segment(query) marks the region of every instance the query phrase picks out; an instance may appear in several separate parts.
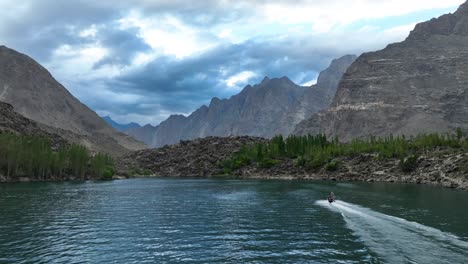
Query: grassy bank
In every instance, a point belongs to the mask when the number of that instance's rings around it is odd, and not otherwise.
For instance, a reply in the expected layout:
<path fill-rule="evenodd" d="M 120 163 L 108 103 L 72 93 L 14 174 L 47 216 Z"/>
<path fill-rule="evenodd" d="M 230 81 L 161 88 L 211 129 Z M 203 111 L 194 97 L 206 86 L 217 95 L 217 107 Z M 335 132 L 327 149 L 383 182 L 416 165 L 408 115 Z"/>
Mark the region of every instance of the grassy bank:
<path fill-rule="evenodd" d="M 53 146 L 50 140 L 46 138 L 35 136 L 25 136 L 10 134 L 0 134 L 0 174 L 4 175 L 9 180 L 14 180 L 20 177 L 27 177 L 36 180 L 46 180 L 53 179 L 58 180 L 72 177 L 80 179 L 84 179 L 88 177 L 100 179 L 111 179 L 114 173 L 114 164 L 112 158 L 105 154 L 97 154 L 91 155 L 85 147 L 78 145 Z"/>

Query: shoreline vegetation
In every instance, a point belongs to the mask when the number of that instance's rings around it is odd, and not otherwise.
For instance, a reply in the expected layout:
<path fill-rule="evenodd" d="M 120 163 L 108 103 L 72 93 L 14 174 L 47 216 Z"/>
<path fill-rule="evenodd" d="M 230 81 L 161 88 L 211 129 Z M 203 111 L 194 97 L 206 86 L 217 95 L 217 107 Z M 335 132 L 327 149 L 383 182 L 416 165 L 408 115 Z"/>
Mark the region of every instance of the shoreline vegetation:
<path fill-rule="evenodd" d="M 91 154 L 84 146 L 76 145 L 54 145 L 51 140 L 45 137 L 37 136 L 28 136 L 5 133 L 0 133 L 0 181 L 6 181 L 10 182 L 19 181 L 52 181 L 75 180 L 85 180 L 89 179 L 110 180 L 115 172 L 113 159 L 109 155 L 99 153 Z"/>
<path fill-rule="evenodd" d="M 223 138 L 211 137 L 189 141 L 182 141 L 178 144 L 156 149 L 133 152 L 114 162 L 109 155 L 97 153 L 92 155 L 84 146 L 53 144 L 48 138 L 37 136 L 22 136 L 5 133 L 0 135 L 0 181 L 11 182 L 21 181 L 25 178 L 29 181 L 56 181 L 96 179 L 101 180 L 109 180 L 113 178 L 150 177 L 205 177 L 256 179 L 315 180 L 411 183 L 436 185 L 468 190 L 468 136 L 458 128 L 454 134 L 426 134 L 413 137 L 393 136 L 382 138 L 357 139 L 347 143 L 340 142 L 337 138 L 329 139 L 325 135 L 293 136 L 286 137 L 277 136 L 270 140 L 252 137 L 233 137 Z"/>
<path fill-rule="evenodd" d="M 341 143 L 337 137 L 332 140 L 328 140 L 326 135 L 291 136 L 284 138 L 280 135 L 273 138 L 270 142 L 244 146 L 229 159 L 222 163 L 225 174 L 229 174 L 236 170 L 248 165 L 255 164 L 262 168 L 270 168 L 281 162 L 282 160 L 289 159 L 293 160 L 295 165 L 310 170 L 323 168 L 328 171 L 336 171 L 340 165 L 337 158 L 344 157 L 349 157 L 361 154 L 372 154 L 376 160 L 400 159 L 399 165 L 403 173 L 408 173 L 414 171 L 416 167 L 418 158 L 422 155 L 432 152 L 437 148 L 445 148 L 453 150 L 454 152 L 461 151 L 468 152 L 468 141 L 461 129 L 457 129 L 456 134 L 423 134 L 413 137 L 408 138 L 404 136 L 372 137 L 369 139 L 355 139 L 348 143 Z"/>
<path fill-rule="evenodd" d="M 392 136 L 383 138 L 357 139 L 347 143 L 341 142 L 337 139 L 328 139 L 325 135 L 277 137 L 270 140 L 248 136 L 223 138 L 215 137 L 183 141 L 178 144 L 155 149 L 134 152 L 119 159 L 117 163 L 117 174 L 127 177 L 178 177 L 258 179 L 315 180 L 378 182 L 392 182 L 426 184 L 468 190 L 468 137 L 458 128 L 454 134 L 426 134 L 412 137 Z"/>
<path fill-rule="evenodd" d="M 233 174 L 242 177 L 264 178 L 301 179 L 318 179 L 340 181 L 378 181 L 410 183 L 422 183 L 442 186 L 451 188 L 468 189 L 468 137 L 460 128 L 454 134 L 422 134 L 414 137 L 396 136 L 391 136 L 380 138 L 372 137 L 368 139 L 355 139 L 348 143 L 342 143 L 336 138 L 329 140 L 325 135 L 291 136 L 284 138 L 278 135 L 268 142 L 249 145 L 245 145 L 228 159 L 219 164 L 225 176 Z"/>

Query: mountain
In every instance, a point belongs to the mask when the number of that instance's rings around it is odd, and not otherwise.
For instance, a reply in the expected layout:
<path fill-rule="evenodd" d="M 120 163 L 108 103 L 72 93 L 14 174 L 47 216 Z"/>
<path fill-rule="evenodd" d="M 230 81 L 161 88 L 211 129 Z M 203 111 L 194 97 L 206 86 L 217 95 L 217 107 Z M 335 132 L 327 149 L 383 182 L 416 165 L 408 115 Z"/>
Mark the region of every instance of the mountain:
<path fill-rule="evenodd" d="M 90 145 L 91 140 L 84 136 L 76 134 L 68 130 L 61 129 L 48 126 L 37 122 L 27 118 L 14 111 L 14 107 L 11 105 L 0 101 L 0 133 L 11 133 L 19 135 L 38 136 L 46 138 L 52 141 L 54 147 L 70 144 Z"/>
<path fill-rule="evenodd" d="M 130 150 L 137 150 L 145 148 L 143 144 L 124 134 L 116 131 L 106 123 L 94 112 L 69 93 L 61 84 L 57 82 L 47 70 L 31 58 L 25 55 L 4 46 L 0 46 L 0 101 L 11 104 L 16 112 L 27 118 L 50 127 L 63 129 L 86 138 L 85 145 L 92 150 L 102 151 L 116 155 L 122 154 Z"/>
<path fill-rule="evenodd" d="M 213 98 L 208 106 L 201 107 L 188 116 L 174 115 L 155 127 L 147 126 L 140 128 L 126 130 L 125 132 L 152 147 L 157 147 L 177 143 L 181 140 L 187 140 L 212 136 L 224 137 L 231 136 L 252 136 L 270 138 L 278 134 L 289 135 L 293 130 L 295 125 L 312 114 L 327 107 L 331 101 L 333 95 L 336 91 L 338 81 L 342 76 L 346 69 L 357 57 L 349 55 L 333 61 L 328 69 L 320 74 L 317 84 L 310 87 L 300 87 L 286 77 L 270 79 L 266 76 L 261 83 L 253 86 L 248 85 L 238 94 L 228 99 Z"/>
<path fill-rule="evenodd" d="M 26 118 L 19 114 L 15 112 L 13 106 L 6 103 L 0 102 L 0 133 L 10 133 L 22 135 L 35 135 L 40 136 L 51 139 L 53 143 L 60 142 L 66 141 L 60 136 L 56 134 L 49 132 L 36 122 Z"/>
<path fill-rule="evenodd" d="M 332 136 L 338 136 L 344 140 L 373 136 L 398 135 L 396 134 L 414 135 L 420 133 L 453 131 L 457 128 L 468 129 L 468 1 L 455 12 L 417 25 L 404 42 L 389 45 L 383 50 L 362 54 L 346 72 L 330 107 L 302 122 L 296 128 L 294 134 L 323 133 Z"/>
<path fill-rule="evenodd" d="M 139 128 L 142 127 L 138 124 L 133 122 L 126 124 L 121 124 L 116 122 L 109 116 L 105 116 L 101 118 L 108 124 L 118 131 L 122 132 L 129 129 L 135 128 Z"/>

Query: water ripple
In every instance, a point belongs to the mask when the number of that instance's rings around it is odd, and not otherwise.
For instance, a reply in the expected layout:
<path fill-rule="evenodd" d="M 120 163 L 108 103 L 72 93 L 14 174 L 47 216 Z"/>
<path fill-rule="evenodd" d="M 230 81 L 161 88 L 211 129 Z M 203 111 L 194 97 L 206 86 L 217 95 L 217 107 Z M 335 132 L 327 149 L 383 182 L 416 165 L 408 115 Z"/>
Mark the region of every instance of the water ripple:
<path fill-rule="evenodd" d="M 13 263 L 260 263 L 378 263 L 384 261 L 347 224 L 341 216 L 318 206 L 313 202 L 322 197 L 326 186 L 311 184 L 253 181 L 186 180 L 155 179 L 151 180 L 134 180 L 103 183 L 65 184 L 29 184 L 0 187 L 0 262 Z M 359 186 L 352 184 L 340 184 L 337 188 L 353 192 L 352 195 L 359 196 L 363 191 Z M 430 211 L 413 209 L 412 215 L 422 214 L 427 215 Z"/>

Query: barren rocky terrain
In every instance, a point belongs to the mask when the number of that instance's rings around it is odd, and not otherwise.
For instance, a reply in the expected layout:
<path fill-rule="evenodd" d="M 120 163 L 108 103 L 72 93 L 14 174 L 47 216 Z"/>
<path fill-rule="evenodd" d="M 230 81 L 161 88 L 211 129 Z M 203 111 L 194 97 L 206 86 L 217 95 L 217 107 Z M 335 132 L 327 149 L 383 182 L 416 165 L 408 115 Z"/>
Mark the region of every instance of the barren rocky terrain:
<path fill-rule="evenodd" d="M 336 171 L 328 171 L 324 168 L 314 170 L 308 169 L 295 165 L 293 159 L 283 159 L 271 168 L 261 168 L 256 163 L 234 171 L 227 176 L 223 169 L 222 162 L 229 158 L 245 144 L 267 143 L 266 139 L 251 137 L 231 137 L 227 138 L 209 137 L 192 141 L 184 141 L 178 144 L 157 149 L 134 152 L 119 159 L 117 163 L 117 175 L 127 177 L 143 176 L 172 177 L 228 177 L 254 179 L 318 180 L 347 181 L 382 182 L 414 183 L 436 185 L 451 188 L 468 189 L 468 154 L 461 150 L 444 148 L 429 151 L 418 157 L 414 170 L 408 173 L 402 171 L 399 159 L 390 159 L 380 160 L 371 154 L 364 154 L 351 157 L 343 157 L 338 159 L 338 166 Z"/>

